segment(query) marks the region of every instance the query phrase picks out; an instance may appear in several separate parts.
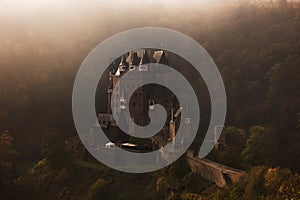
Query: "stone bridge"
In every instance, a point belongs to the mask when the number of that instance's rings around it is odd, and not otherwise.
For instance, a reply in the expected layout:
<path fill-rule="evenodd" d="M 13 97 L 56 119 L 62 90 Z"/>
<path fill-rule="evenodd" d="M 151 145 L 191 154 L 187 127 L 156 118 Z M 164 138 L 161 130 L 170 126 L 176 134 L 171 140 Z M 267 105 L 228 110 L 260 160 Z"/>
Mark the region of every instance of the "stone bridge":
<path fill-rule="evenodd" d="M 219 188 L 223 188 L 228 186 L 234 183 L 238 182 L 241 177 L 241 176 L 246 175 L 246 172 L 238 169 L 232 168 L 228 166 L 203 158 L 199 158 L 199 157 L 194 155 L 192 151 L 188 151 L 186 155 L 187 156 L 187 160 L 191 168 L 192 172 L 199 175 L 203 178 L 207 180 L 216 184 Z M 152 138 L 152 139 L 154 143 L 159 144 L 159 148 L 163 147 L 166 144 L 162 143 L 165 142 L 165 138 L 161 135 L 157 135 Z M 173 154 L 170 151 L 170 153 L 162 155 L 164 159 L 169 160 L 169 157 L 172 157 Z"/>
<path fill-rule="evenodd" d="M 207 180 L 215 183 L 218 187 L 223 188 L 234 183 L 238 182 L 241 177 L 242 176 L 246 174 L 246 172 L 241 170 L 229 167 L 212 161 L 204 158 L 200 158 L 196 156 L 194 156 L 193 152 L 189 151 L 187 153 L 187 160 L 191 168 L 192 172 L 199 175 L 203 178 Z"/>

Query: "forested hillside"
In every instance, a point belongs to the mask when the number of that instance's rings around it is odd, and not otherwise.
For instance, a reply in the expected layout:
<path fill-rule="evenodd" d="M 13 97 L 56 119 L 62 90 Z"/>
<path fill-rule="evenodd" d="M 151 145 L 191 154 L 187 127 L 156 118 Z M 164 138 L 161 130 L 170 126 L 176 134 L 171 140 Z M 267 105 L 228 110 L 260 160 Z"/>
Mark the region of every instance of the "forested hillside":
<path fill-rule="evenodd" d="M 190 7 L 171 10 L 166 7 L 156 9 L 155 5 L 125 9 L 120 6 L 108 9 L 107 5 L 99 6 L 90 10 L 86 8 L 79 14 L 59 10 L 54 13 L 38 11 L 30 13 L 21 13 L 17 16 L 0 9 L 0 50 L 0 198 L 9 199 L 57 199 L 95 199 L 101 197 L 105 199 L 136 199 L 144 190 L 149 191 L 144 199 L 198 199 L 202 198 L 221 199 L 300 199 L 300 193 L 300 141 L 300 5 L 294 2 L 285 4 L 235 2 L 222 4 L 204 9 Z M 233 186 L 225 190 L 211 189 L 203 193 L 211 184 L 191 174 L 183 157 L 169 168 L 151 174 L 132 175 L 114 171 L 102 166 L 91 158 L 85 159 L 66 150 L 64 144 L 65 139 L 76 134 L 73 122 L 71 106 L 72 89 L 76 73 L 85 57 L 97 44 L 113 34 L 131 28 L 144 26 L 156 26 L 170 28 L 187 34 L 204 46 L 218 66 L 225 84 L 228 101 L 227 117 L 224 132 L 227 139 L 227 146 L 222 150 L 210 152 L 209 158 L 222 163 L 248 171 L 248 176 Z M 193 79 L 195 87 L 203 88 Z M 121 185 L 120 180 L 125 180 Z M 186 73 L 192 78 L 192 74 Z"/>

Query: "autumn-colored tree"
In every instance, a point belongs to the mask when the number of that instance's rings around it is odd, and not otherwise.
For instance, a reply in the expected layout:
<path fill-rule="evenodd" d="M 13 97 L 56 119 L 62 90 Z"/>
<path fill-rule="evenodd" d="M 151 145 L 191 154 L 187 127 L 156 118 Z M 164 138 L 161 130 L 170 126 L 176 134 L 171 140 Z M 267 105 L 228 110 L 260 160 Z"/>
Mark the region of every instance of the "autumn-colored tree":
<path fill-rule="evenodd" d="M 7 130 L 0 133 L 0 191 L 1 189 L 1 184 L 4 184 L 10 181 L 14 178 L 15 174 L 15 161 L 17 157 L 19 154 L 14 148 L 13 143 L 14 139 L 13 138 Z"/>
<path fill-rule="evenodd" d="M 295 175 L 290 176 L 290 178 L 284 181 L 282 185 L 280 187 L 278 192 L 277 199 L 300 199 L 300 176 L 299 174 L 295 174 Z"/>

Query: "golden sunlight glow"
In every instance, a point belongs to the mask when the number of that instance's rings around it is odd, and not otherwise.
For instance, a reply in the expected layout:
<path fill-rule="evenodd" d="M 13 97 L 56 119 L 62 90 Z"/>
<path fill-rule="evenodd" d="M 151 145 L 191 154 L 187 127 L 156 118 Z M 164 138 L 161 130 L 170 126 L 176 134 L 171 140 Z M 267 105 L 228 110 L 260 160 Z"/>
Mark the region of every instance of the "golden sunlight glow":
<path fill-rule="evenodd" d="M 166 0 L 91 0 L 87 1 L 77 0 L 1 0 L 0 5 L 1 7 L 5 6 L 9 7 L 28 8 L 30 7 L 33 8 L 48 6 L 53 7 L 60 7 L 62 6 L 67 7 L 71 5 L 74 6 L 88 6 L 99 5 L 103 4 L 106 5 L 139 6 L 147 4 L 151 5 L 151 4 L 167 6 L 169 7 L 176 6 L 186 6 L 191 5 L 189 6 L 202 5 L 207 5 L 222 1 L 223 0 Z"/>

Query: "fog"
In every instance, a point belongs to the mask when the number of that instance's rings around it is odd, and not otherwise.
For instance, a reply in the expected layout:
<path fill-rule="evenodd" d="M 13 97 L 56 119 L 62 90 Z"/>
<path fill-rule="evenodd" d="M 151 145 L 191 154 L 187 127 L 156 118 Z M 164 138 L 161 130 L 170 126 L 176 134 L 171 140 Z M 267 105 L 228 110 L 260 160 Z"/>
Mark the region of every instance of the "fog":
<path fill-rule="evenodd" d="M 212 0 L 208 1 L 202 0 L 166 0 L 162 1 L 156 0 L 117 0 L 113 1 L 105 0 L 91 0 L 87 1 L 79 0 L 30 0 L 26 1 L 18 0 L 0 0 L 0 42 L 15 41 L 25 41 L 30 42 L 28 36 L 33 37 L 33 36 L 46 39 L 57 38 L 59 34 L 62 37 L 69 37 L 70 35 L 86 33 L 88 38 L 90 33 L 94 33 L 99 35 L 99 39 L 112 34 L 129 28 L 147 26 L 159 26 L 172 27 L 184 18 L 194 13 L 198 13 L 201 10 L 207 10 L 218 4 L 222 0 Z"/>
<path fill-rule="evenodd" d="M 0 56 L 7 59 L 13 55 L 18 59 L 9 59 L 12 60 L 22 60 L 18 52 L 24 51 L 22 55 L 29 54 L 33 57 L 37 55 L 42 49 L 64 49 L 64 53 L 76 49 L 73 44 L 81 44 L 87 52 L 104 39 L 116 33 L 136 27 L 155 26 L 174 29 L 182 32 L 200 41 L 206 40 L 202 36 L 212 28 L 216 21 L 223 21 L 238 17 L 242 15 L 244 11 L 235 9 L 234 6 L 225 6 L 233 2 L 240 2 L 249 3 L 242 0 L 163 0 L 117 0 L 113 1 L 107 0 L 32 0 L 25 1 L 21 0 L 0 0 L 0 44 L 3 50 Z M 24 56 L 25 59 L 30 56 Z"/>

